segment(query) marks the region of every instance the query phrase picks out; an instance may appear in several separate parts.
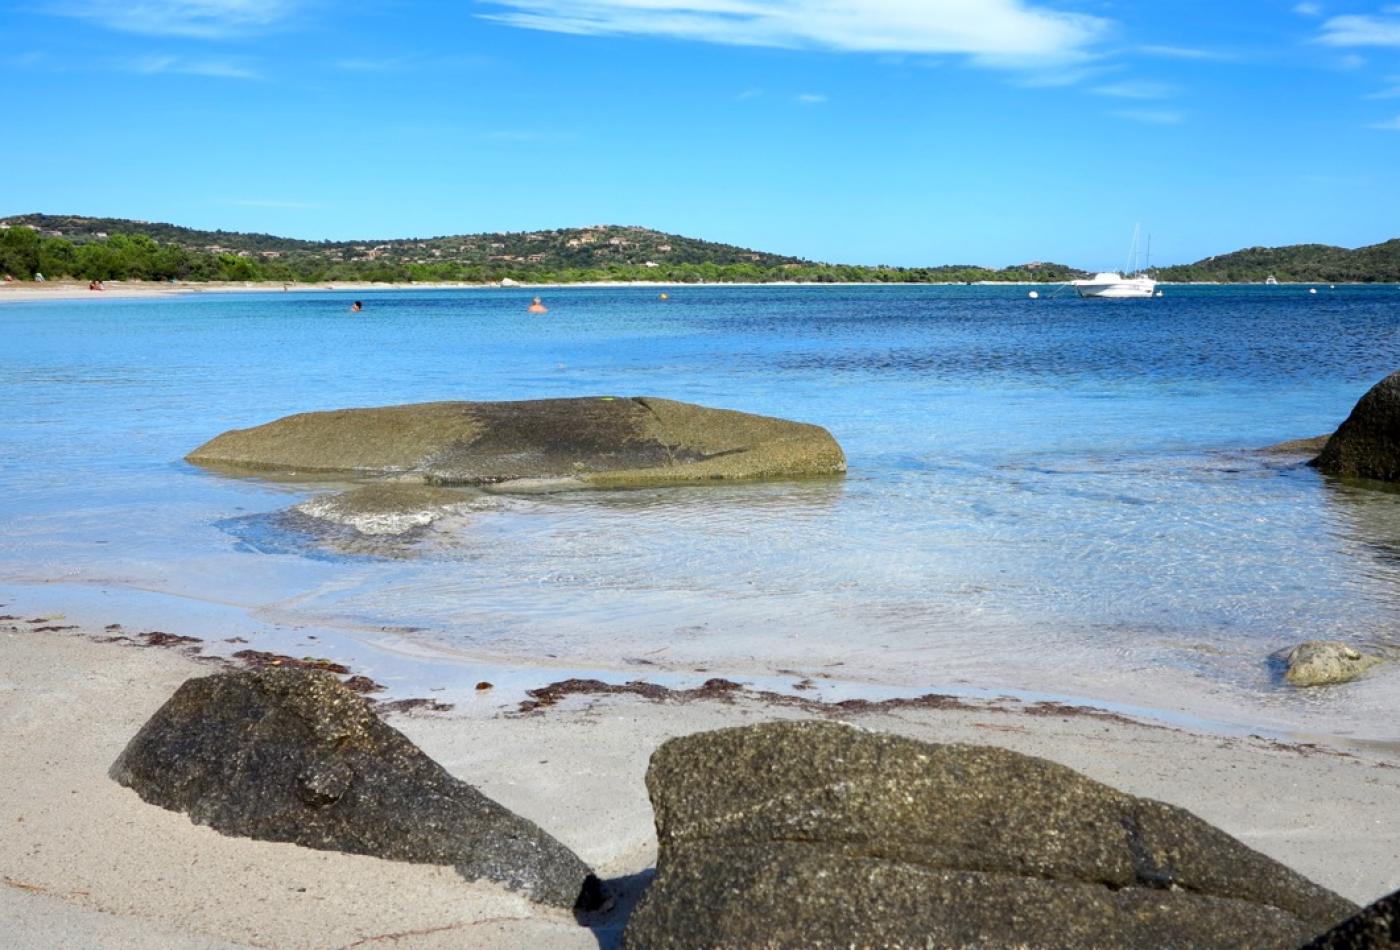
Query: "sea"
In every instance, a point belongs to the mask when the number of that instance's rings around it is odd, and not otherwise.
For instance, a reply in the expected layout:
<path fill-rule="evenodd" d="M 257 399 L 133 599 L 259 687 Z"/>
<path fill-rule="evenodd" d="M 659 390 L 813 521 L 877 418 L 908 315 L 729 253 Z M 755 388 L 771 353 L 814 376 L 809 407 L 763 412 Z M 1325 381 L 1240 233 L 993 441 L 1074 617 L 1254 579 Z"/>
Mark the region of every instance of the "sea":
<path fill-rule="evenodd" d="M 1225 733 L 1388 742 L 1400 737 L 1400 662 L 1346 686 L 1301 690 L 1284 684 L 1279 651 L 1307 639 L 1336 639 L 1400 659 L 1400 493 L 1323 477 L 1299 455 L 1258 450 L 1335 429 L 1366 389 L 1400 366 L 1400 287 L 1164 286 L 1161 299 L 1083 301 L 1064 291 L 1008 286 L 711 286 L 220 293 L 0 304 L 0 613 L 133 634 L 154 629 L 206 638 L 211 653 L 258 649 L 345 661 L 402 696 L 431 696 L 487 716 L 514 707 L 528 689 L 574 676 L 690 687 L 714 676 L 826 700 L 930 694 L 1072 702 Z M 845 478 L 536 495 L 472 494 L 452 516 L 405 535 L 380 536 L 288 516 L 289 508 L 346 487 L 330 481 L 281 482 L 202 471 L 182 458 L 214 435 L 301 411 L 445 400 L 503 400 L 585 395 L 657 396 L 821 424 L 845 447 Z M 524 313 L 535 293 L 551 308 L 546 317 Z"/>

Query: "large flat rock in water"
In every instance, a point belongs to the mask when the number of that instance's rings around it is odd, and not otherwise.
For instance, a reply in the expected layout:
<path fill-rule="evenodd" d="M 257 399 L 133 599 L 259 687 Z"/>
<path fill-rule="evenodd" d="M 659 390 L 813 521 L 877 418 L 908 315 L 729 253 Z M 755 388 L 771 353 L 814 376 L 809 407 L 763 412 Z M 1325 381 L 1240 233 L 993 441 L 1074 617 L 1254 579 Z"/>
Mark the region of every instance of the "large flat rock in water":
<path fill-rule="evenodd" d="M 990 747 L 931 744 L 827 722 L 796 722 L 723 730 L 671 740 L 654 753 L 647 775 L 660 846 L 655 880 L 628 922 L 626 948 L 747 947 L 1191 947 L 1294 948 L 1354 913 L 1354 906 L 1178 807 L 1125 794 L 1049 761 Z"/>
<path fill-rule="evenodd" d="M 518 480 L 570 480 L 584 486 L 609 487 L 704 481 L 834 475 L 845 472 L 845 455 L 830 434 L 819 426 L 650 397 L 589 397 L 508 402 L 443 402 L 298 414 L 252 428 L 228 431 L 191 452 L 186 460 L 204 466 L 271 473 L 304 474 L 405 475 L 441 485 L 487 485 Z"/>

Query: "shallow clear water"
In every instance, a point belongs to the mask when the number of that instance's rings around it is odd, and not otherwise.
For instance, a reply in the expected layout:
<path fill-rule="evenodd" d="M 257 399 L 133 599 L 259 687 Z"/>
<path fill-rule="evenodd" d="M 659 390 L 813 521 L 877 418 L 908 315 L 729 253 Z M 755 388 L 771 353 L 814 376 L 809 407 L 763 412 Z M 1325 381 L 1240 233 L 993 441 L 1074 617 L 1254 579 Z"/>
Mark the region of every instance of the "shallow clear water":
<path fill-rule="evenodd" d="M 1251 725 L 1381 737 L 1394 734 L 1398 678 L 1384 669 L 1358 685 L 1306 695 L 1280 686 L 1270 652 L 1318 636 L 1400 650 L 1400 495 L 1328 482 L 1293 459 L 1252 453 L 1256 447 L 1333 430 L 1368 386 L 1400 365 L 1400 288 L 1170 288 L 1154 301 L 1027 300 L 1025 288 L 680 288 L 663 304 L 654 289 L 549 289 L 550 316 L 526 318 L 527 291 L 364 292 L 365 313 L 348 314 L 349 294 L 283 293 L 19 304 L 0 306 L 0 582 L 11 597 L 47 597 L 56 611 L 81 588 L 129 605 L 138 590 L 166 595 L 171 605 L 222 604 L 219 625 L 335 631 L 384 651 L 525 666 L 764 677 L 782 670 L 904 690 L 970 687 L 1077 695 Z M 845 446 L 851 472 L 845 480 L 524 497 L 486 496 L 409 543 L 357 545 L 303 531 L 277 512 L 328 488 L 213 476 L 180 460 L 212 435 L 302 410 L 447 399 L 505 399 L 587 394 L 655 395 L 821 423 Z"/>

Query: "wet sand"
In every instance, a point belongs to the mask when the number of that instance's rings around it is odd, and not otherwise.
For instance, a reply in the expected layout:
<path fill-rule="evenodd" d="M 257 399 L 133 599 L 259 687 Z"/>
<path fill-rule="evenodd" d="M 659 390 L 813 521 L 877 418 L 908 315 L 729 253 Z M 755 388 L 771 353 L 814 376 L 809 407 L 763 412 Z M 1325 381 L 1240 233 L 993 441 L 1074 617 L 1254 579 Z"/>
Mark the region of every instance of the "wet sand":
<path fill-rule="evenodd" d="M 453 871 L 227 837 L 146 803 L 108 778 L 107 769 L 128 740 L 184 679 L 217 670 L 226 661 L 191 656 L 179 642 L 165 648 L 99 641 L 110 633 L 16 620 L 0 621 L 0 725 L 6 737 L 0 758 L 0 913 L 18 946 L 197 947 L 262 946 L 324 948 L 384 943 L 399 947 L 613 946 L 619 921 L 595 935 L 567 915 L 534 905 L 494 885 L 464 882 Z M 1206 734 L 1065 709 L 1022 709 L 956 704 L 944 709 L 909 705 L 839 713 L 847 722 L 933 741 L 993 744 L 1053 759 L 1117 787 L 1188 808 L 1249 844 L 1361 904 L 1400 887 L 1400 752 L 1380 747 L 1359 751 Z M 776 704 L 715 690 L 709 698 L 556 691 L 554 701 L 526 714 L 503 712 L 485 719 L 414 710 L 385 717 L 452 772 L 553 833 L 610 879 L 640 874 L 654 863 L 655 840 L 642 779 L 650 752 L 668 737 L 727 726 L 836 713 L 800 704 Z"/>

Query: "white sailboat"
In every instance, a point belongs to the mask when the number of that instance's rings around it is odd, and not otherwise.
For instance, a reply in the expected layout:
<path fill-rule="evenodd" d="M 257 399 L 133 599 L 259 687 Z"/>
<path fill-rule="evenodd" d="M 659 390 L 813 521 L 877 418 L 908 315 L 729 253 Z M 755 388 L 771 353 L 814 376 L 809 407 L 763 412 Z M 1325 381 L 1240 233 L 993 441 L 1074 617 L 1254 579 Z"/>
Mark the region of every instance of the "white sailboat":
<path fill-rule="evenodd" d="M 1156 281 L 1146 273 L 1150 263 L 1150 236 L 1147 251 L 1147 267 L 1140 266 L 1139 251 L 1140 226 L 1135 228 L 1128 264 L 1123 273 L 1113 272 L 1103 272 L 1096 274 L 1093 278 L 1070 281 L 1080 297 L 1091 297 L 1121 299 L 1133 299 L 1152 298 L 1156 292 Z"/>

